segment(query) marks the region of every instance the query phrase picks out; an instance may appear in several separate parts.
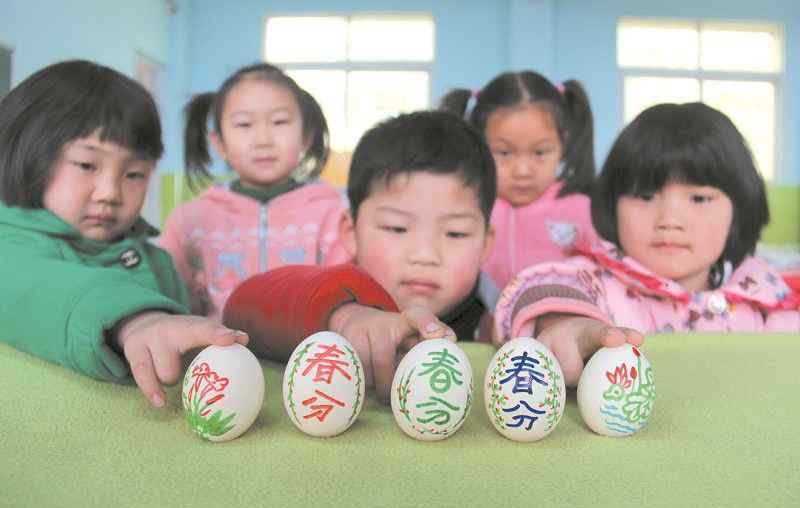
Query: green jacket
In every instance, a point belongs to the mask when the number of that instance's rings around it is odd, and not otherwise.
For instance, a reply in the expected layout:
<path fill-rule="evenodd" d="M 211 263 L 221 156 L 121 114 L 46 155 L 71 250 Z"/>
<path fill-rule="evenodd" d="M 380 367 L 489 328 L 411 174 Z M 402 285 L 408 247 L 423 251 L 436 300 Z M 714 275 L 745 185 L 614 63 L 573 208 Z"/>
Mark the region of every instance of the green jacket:
<path fill-rule="evenodd" d="M 188 293 L 167 253 L 146 240 L 159 232 L 141 219 L 132 227 L 128 237 L 113 243 L 100 242 L 83 238 L 77 230 L 47 210 L 8 207 L 0 203 L 0 339 L 21 350 L 95 378 L 105 380 L 121 380 L 130 376 L 127 362 L 108 345 L 105 333 L 124 317 L 143 310 L 163 310 L 173 313 L 187 314 Z"/>

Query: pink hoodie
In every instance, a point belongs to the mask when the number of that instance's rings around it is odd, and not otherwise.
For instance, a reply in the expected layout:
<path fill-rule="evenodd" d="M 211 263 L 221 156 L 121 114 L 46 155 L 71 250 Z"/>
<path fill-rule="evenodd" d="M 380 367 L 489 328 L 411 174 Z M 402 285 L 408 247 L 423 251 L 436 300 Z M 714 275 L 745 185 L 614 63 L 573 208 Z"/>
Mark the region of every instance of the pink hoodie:
<path fill-rule="evenodd" d="M 500 197 L 495 202 L 490 222 L 495 231 L 495 243 L 491 254 L 483 268 L 499 288 L 505 287 L 515 274 L 528 266 L 543 262 L 564 260 L 572 254 L 572 249 L 579 245 L 590 245 L 599 239 L 592 225 L 589 198 L 582 194 L 571 194 L 559 199 L 558 194 L 564 182 L 555 182 L 535 201 L 525 206 L 515 207 Z"/>
<path fill-rule="evenodd" d="M 346 255 L 337 248 L 332 250 L 332 246 L 338 235 L 338 225 L 341 214 L 346 208 L 346 198 L 340 191 L 326 183 L 313 182 L 279 196 L 263 204 L 252 198 L 233 192 L 225 185 L 213 186 L 191 201 L 175 208 L 167 220 L 160 243 L 172 256 L 179 272 L 190 289 L 193 313 L 209 316 L 219 320 L 226 301 L 233 289 L 244 279 L 267 270 L 290 264 L 316 265 L 335 262 Z"/>
<path fill-rule="evenodd" d="M 672 280 L 658 276 L 607 242 L 599 242 L 590 248 L 582 251 L 581 255 L 559 263 L 543 263 L 524 270 L 503 291 L 496 309 L 496 342 L 502 343 L 512 337 L 531 334 L 536 317 L 553 312 L 561 312 L 588 316 L 616 326 L 629 327 L 645 333 L 662 333 L 691 331 L 706 332 L 800 332 L 800 298 L 793 294 L 777 272 L 763 261 L 753 257 L 746 258 L 722 286 L 714 290 L 691 293 Z"/>

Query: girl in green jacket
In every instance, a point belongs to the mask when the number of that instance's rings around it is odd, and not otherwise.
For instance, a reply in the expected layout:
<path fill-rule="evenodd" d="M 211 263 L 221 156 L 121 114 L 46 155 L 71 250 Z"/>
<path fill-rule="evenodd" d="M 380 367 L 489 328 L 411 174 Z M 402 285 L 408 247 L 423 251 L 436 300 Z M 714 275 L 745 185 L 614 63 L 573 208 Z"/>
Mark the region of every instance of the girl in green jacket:
<path fill-rule="evenodd" d="M 166 398 L 160 384 L 174 384 L 182 374 L 181 355 L 192 348 L 248 342 L 246 334 L 226 328 L 206 318 L 187 315 L 188 294 L 168 255 L 147 241 L 158 232 L 140 217 L 148 182 L 163 151 L 159 115 L 151 96 L 141 85 L 114 70 L 86 61 L 67 61 L 48 66 L 27 78 L 0 101 L 0 334 L 0 339 L 19 349 L 101 380 L 124 380 L 131 376 L 154 407 L 164 407 Z"/>

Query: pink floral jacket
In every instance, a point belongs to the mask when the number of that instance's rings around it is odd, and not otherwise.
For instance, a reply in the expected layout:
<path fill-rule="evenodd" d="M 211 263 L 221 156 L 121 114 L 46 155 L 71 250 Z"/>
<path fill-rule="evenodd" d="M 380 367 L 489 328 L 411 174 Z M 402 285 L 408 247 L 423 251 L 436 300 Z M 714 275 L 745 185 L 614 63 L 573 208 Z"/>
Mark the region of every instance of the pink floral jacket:
<path fill-rule="evenodd" d="M 581 255 L 563 262 L 538 264 L 523 270 L 504 290 L 497 304 L 495 341 L 501 343 L 512 337 L 531 334 L 536 317 L 553 312 L 586 315 L 616 326 L 630 327 L 645 333 L 662 333 L 691 331 L 706 332 L 796 332 L 800 330 L 800 299 L 793 294 L 777 272 L 761 260 L 753 257 L 746 258 L 722 286 L 714 290 L 691 293 L 672 280 L 658 276 L 631 258 L 623 255 L 614 245 L 601 241 L 581 251 Z"/>
<path fill-rule="evenodd" d="M 346 254 L 337 250 L 338 224 L 342 213 L 346 208 L 346 197 L 329 183 L 310 183 L 274 198 L 265 204 L 230 190 L 227 185 L 217 185 L 210 188 L 191 201 L 175 208 L 167 220 L 160 242 L 161 246 L 171 254 L 178 270 L 190 290 L 193 313 L 209 316 L 219 320 L 226 301 L 233 289 L 246 278 L 270 269 L 290 264 L 320 265 L 337 263 Z"/>
<path fill-rule="evenodd" d="M 564 183 L 559 181 L 551 185 L 542 196 L 528 205 L 515 207 L 505 200 L 500 198 L 495 201 L 491 217 L 491 224 L 495 232 L 495 243 L 489 258 L 482 268 L 501 290 L 516 274 L 526 267 L 543 262 L 562 261 L 574 254 L 575 247 L 582 245 L 590 245 L 597 241 L 598 237 L 592 225 L 589 197 L 581 194 L 572 194 L 559 198 L 558 194 Z"/>

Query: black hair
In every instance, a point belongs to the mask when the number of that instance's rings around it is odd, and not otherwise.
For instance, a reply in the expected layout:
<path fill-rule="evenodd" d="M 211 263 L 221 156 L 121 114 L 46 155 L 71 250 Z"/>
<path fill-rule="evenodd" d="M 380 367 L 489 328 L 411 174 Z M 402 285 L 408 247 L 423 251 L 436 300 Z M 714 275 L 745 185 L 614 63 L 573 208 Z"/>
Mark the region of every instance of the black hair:
<path fill-rule="evenodd" d="M 195 189 L 197 183 L 206 182 L 213 178 L 208 168 L 211 162 L 207 128 L 209 114 L 211 112 L 215 131 L 222 137 L 221 119 L 226 99 L 231 90 L 240 82 L 247 79 L 263 80 L 283 86 L 294 96 L 301 113 L 304 139 L 310 139 L 309 148 L 298 166 L 307 170 L 294 176 L 298 179 L 316 178 L 321 172 L 329 156 L 329 135 L 327 123 L 319 103 L 290 77 L 279 68 L 268 63 L 258 63 L 241 68 L 228 78 L 216 93 L 211 92 L 195 95 L 184 108 L 185 119 L 184 152 L 185 170 L 191 187 Z"/>
<path fill-rule="evenodd" d="M 578 81 L 568 80 L 558 87 L 542 75 L 532 71 L 502 73 L 490 81 L 484 88 L 477 92 L 464 89 L 455 89 L 449 92 L 441 99 L 439 108 L 464 117 L 471 98 L 475 96 L 475 105 L 468 114 L 468 120 L 484 134 L 490 115 L 499 108 L 508 108 L 528 103 L 545 106 L 552 116 L 563 150 L 562 160 L 563 169 L 558 179 L 565 182 L 558 196 L 563 196 L 573 193 L 590 193 L 596 170 L 594 155 L 594 136 L 593 117 L 587 93 Z"/>
<path fill-rule="evenodd" d="M 60 156 L 63 147 L 72 140 L 87 137 L 100 128 L 100 138 L 127 148 L 141 158 L 156 161 L 163 155 L 162 133 L 157 107 L 148 91 L 137 82 L 110 68 L 85 60 L 69 60 L 50 65 L 29 76 L 5 96 L 0 103 L 0 198 L 6 205 L 42 209 L 44 192 L 53 166 Z"/>
<path fill-rule="evenodd" d="M 349 172 L 347 189 L 352 215 L 356 219 L 359 206 L 373 192 L 375 183 L 381 181 L 388 184 L 395 176 L 406 173 L 427 172 L 438 174 L 453 174 L 459 176 L 467 186 L 475 190 L 488 228 L 496 193 L 495 166 L 492 155 L 481 134 L 467 122 L 458 116 L 442 111 L 419 111 L 401 115 L 382 121 L 363 134 L 354 151 Z"/>
<path fill-rule="evenodd" d="M 770 220 L 764 181 L 755 166 L 752 155 L 744 138 L 726 115 L 702 103 L 660 104 L 646 109 L 624 128 L 614 143 L 599 175 L 591 206 L 593 223 L 600 236 L 619 246 L 616 207 L 619 196 L 636 195 L 658 191 L 666 184 L 673 181 L 718 188 L 728 196 L 733 204 L 733 219 L 724 250 L 712 269 L 709 278 L 709 286 L 716 289 L 722 281 L 723 267 L 727 260 L 735 269 L 747 255 L 753 254 L 763 228 Z"/>

